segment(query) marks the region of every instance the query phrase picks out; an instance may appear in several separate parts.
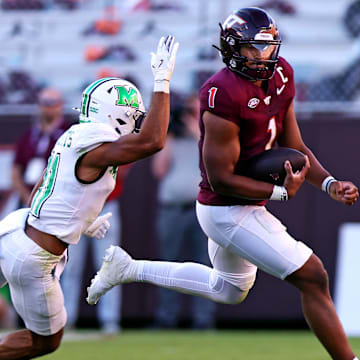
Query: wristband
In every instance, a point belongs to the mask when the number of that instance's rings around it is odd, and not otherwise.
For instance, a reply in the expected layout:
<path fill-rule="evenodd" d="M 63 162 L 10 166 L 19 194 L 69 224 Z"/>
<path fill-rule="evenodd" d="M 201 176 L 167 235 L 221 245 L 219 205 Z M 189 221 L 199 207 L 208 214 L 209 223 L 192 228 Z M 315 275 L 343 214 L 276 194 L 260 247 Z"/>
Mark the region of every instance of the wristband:
<path fill-rule="evenodd" d="M 154 92 L 159 92 L 170 93 L 170 89 L 169 82 L 168 80 L 159 80 L 154 82 Z"/>
<path fill-rule="evenodd" d="M 271 195 L 270 200 L 285 201 L 289 200 L 288 199 L 288 193 L 285 187 L 283 186 L 274 185 L 272 194 Z"/>
<path fill-rule="evenodd" d="M 321 186 L 322 191 L 327 192 L 329 195 L 330 193 L 329 191 L 331 183 L 338 181 L 332 176 L 329 176 L 325 178 L 322 183 Z"/>

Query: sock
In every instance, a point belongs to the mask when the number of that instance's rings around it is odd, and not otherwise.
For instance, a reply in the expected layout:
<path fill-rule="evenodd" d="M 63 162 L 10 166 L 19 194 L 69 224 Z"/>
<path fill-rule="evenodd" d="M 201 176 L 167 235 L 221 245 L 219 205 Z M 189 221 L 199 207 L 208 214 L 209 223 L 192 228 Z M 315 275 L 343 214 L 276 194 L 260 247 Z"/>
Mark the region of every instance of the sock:
<path fill-rule="evenodd" d="M 202 296 L 211 300 L 224 303 L 239 303 L 244 297 L 244 292 L 235 286 L 226 281 L 219 275 L 217 271 L 207 266 L 201 264 L 188 262 L 184 263 L 157 261 L 135 260 L 136 268 L 136 281 L 149 283 L 187 294 Z"/>

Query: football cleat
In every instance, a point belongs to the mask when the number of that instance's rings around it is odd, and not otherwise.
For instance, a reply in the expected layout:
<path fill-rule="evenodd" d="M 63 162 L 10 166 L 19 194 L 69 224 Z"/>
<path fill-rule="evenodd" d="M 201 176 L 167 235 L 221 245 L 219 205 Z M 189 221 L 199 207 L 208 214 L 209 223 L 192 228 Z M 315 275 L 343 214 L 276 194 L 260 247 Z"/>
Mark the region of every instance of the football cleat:
<path fill-rule="evenodd" d="M 90 285 L 87 289 L 88 295 L 86 299 L 90 305 L 95 305 L 103 295 L 116 285 L 123 283 L 134 281 L 136 277 L 136 267 L 134 266 L 134 262 L 130 255 L 120 247 L 111 245 L 105 252 L 102 265 L 100 269 L 92 280 Z"/>

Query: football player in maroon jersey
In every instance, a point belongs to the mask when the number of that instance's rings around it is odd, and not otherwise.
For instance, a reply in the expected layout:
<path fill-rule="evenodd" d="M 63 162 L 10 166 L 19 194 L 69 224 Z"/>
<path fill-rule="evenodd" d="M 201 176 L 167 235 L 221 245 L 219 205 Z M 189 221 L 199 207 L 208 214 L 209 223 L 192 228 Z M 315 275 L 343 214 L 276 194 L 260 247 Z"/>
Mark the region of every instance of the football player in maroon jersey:
<path fill-rule="evenodd" d="M 200 122 L 201 138 L 199 144 L 202 179 L 197 204 L 198 219 L 209 240 L 209 254 L 214 269 L 199 264 L 187 263 L 157 262 L 134 260 L 121 248 L 115 247 L 108 248 L 102 267 L 88 290 L 88 303 L 96 303 L 102 294 L 118 283 L 135 281 L 151 283 L 186 293 L 203 296 L 218 302 L 235 304 L 242 301 L 254 284 L 257 268 L 291 283 L 300 290 L 304 314 L 310 326 L 333 359 L 344 360 L 356 360 L 337 315 L 329 293 L 327 273 L 321 261 L 308 246 L 290 236 L 281 222 L 268 212 L 264 206 L 267 200 L 285 201 L 293 197 L 305 180 L 328 193 L 333 199 L 348 205 L 354 204 L 359 196 L 357 187 L 351 182 L 335 180 L 321 165 L 303 141 L 295 117 L 293 103 L 295 92 L 293 70 L 286 60 L 278 56 L 281 40 L 275 22 L 266 12 L 258 8 L 244 8 L 230 15 L 221 27 L 220 44 L 219 50 L 226 66 L 207 81 L 200 90 L 201 110 Z M 281 146 L 297 149 L 307 155 L 303 170 L 293 173 L 289 160 L 285 162 L 286 178 L 282 187 L 238 175 L 239 161 L 247 159 L 273 147 L 276 142 Z"/>

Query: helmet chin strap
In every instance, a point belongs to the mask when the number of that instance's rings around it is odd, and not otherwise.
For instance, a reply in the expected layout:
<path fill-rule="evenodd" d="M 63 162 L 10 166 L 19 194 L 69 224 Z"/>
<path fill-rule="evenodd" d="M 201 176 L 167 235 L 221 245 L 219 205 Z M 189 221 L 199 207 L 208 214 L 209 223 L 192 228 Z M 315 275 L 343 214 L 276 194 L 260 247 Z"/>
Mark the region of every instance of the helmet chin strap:
<path fill-rule="evenodd" d="M 253 68 L 255 69 L 250 68 L 245 65 L 244 64 L 239 73 L 239 75 L 244 77 L 251 81 L 260 81 L 258 80 L 264 81 L 269 80 L 272 76 L 274 72 L 273 70 L 266 66 L 265 68 Z"/>
<path fill-rule="evenodd" d="M 146 116 L 146 112 L 144 112 L 140 110 L 136 110 L 134 115 L 135 121 L 135 126 L 133 132 L 134 133 L 139 133 L 143 122 Z"/>

